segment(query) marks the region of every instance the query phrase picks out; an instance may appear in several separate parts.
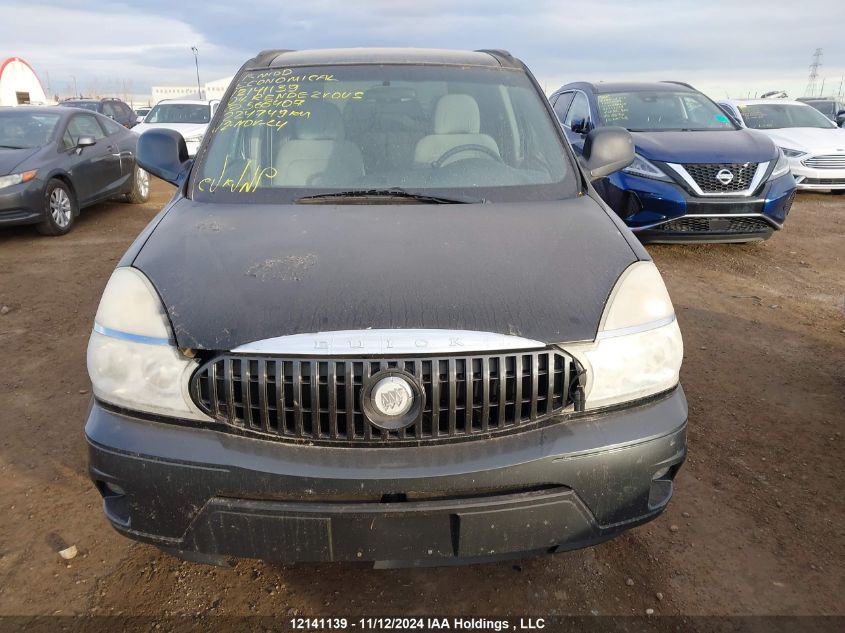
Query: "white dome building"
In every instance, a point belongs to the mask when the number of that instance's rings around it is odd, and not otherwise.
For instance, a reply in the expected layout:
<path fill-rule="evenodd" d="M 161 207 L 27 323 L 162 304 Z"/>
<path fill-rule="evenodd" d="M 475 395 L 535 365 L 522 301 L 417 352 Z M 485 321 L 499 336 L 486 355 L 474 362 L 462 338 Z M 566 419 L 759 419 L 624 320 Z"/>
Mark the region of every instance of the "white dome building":
<path fill-rule="evenodd" d="M 48 104 L 48 98 L 38 77 L 33 69 L 24 59 L 17 57 L 12 57 L 0 62 L 0 106 L 9 106 L 29 104 Z"/>

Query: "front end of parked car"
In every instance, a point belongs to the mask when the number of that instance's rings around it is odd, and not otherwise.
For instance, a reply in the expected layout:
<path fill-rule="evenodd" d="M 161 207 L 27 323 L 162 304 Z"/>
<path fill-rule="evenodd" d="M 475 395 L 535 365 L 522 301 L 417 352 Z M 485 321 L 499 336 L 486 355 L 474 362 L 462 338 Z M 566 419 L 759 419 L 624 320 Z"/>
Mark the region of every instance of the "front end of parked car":
<path fill-rule="evenodd" d="M 795 182 L 790 173 L 790 162 L 781 152 L 773 153 L 753 161 L 733 162 L 694 162 L 688 159 L 683 163 L 644 157 L 640 152 L 631 166 L 609 177 L 599 185 L 603 197 L 643 242 L 743 242 L 768 239 L 773 232 L 782 228 L 794 200 Z"/>
<path fill-rule="evenodd" d="M 791 171 L 799 190 L 826 190 L 840 192 L 845 192 L 845 148 L 832 148 L 828 151 L 806 151 L 801 149 L 783 148 L 783 152 L 788 157 Z"/>
<path fill-rule="evenodd" d="M 197 353 L 178 348 L 161 300 L 146 276 L 134 267 L 118 268 L 105 288 L 88 349 L 88 365 L 95 395 L 86 426 L 91 476 L 102 496 L 105 514 L 117 531 L 190 560 L 219 564 L 231 556 L 290 561 L 380 561 L 383 565 L 439 564 L 562 551 L 596 544 L 659 515 L 672 497 L 673 479 L 685 459 L 687 406 L 677 377 L 684 351 L 671 303 L 654 264 L 643 261 L 630 265 L 613 289 L 595 341 L 548 344 L 511 335 L 449 330 L 365 330 L 296 335 L 255 342 L 227 351 Z"/>
<path fill-rule="evenodd" d="M 16 169 L 15 173 L 7 174 L 0 176 L 0 226 L 10 226 L 36 223 L 42 221 L 44 214 L 44 203 L 43 199 L 44 183 L 38 176 L 38 169 Z"/>

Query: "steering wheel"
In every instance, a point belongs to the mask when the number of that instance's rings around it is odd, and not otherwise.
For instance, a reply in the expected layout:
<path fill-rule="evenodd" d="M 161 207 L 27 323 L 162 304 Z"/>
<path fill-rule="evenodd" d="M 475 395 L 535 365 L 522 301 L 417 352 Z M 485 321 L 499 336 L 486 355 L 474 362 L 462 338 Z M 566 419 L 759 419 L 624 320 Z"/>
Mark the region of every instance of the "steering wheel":
<path fill-rule="evenodd" d="M 465 152 L 480 152 L 499 162 L 504 162 L 499 153 L 486 146 L 475 144 L 463 144 L 452 148 L 446 152 L 437 159 L 431 163 L 432 167 L 437 168 L 443 167 L 446 160 L 457 154 Z"/>

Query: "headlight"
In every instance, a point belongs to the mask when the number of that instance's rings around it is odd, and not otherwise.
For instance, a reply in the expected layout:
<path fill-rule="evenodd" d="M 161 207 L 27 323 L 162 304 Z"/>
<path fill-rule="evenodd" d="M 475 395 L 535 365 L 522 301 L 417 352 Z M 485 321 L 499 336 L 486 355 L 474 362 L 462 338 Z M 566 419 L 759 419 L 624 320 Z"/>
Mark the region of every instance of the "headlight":
<path fill-rule="evenodd" d="M 789 173 L 790 169 L 789 162 L 784 152 L 779 147 L 778 159 L 772 172 L 769 178 L 770 181 Z"/>
<path fill-rule="evenodd" d="M 14 174 L 4 176 L 0 176 L 0 189 L 4 188 L 25 182 L 31 181 L 37 174 L 37 170 L 33 170 L 25 172 Z"/>
<path fill-rule="evenodd" d="M 100 400 L 125 408 L 168 416 L 208 420 L 192 403 L 188 394 L 188 381 L 198 362 L 184 356 L 175 345 L 167 317 L 158 295 L 149 281 L 139 270 L 129 267 L 115 269 L 107 284 L 100 302 L 88 347 L 87 365 L 95 396 Z"/>
<path fill-rule="evenodd" d="M 608 300 L 595 342 L 559 345 L 581 363 L 586 373 L 585 397 L 586 409 L 593 409 L 634 400 L 665 391 L 678 385 L 683 354 L 683 344 L 671 301 L 660 274 L 652 262 L 638 262 L 633 264 L 622 274 Z"/>
<path fill-rule="evenodd" d="M 622 170 L 623 172 L 648 178 L 667 181 L 671 180 L 663 171 L 646 159 L 638 154 L 635 154 L 634 161 L 627 167 Z"/>
<path fill-rule="evenodd" d="M 195 135 L 190 137 L 186 137 L 185 140 L 186 143 L 197 143 L 201 142 L 203 138 L 203 134 L 198 134 L 200 135 Z"/>
<path fill-rule="evenodd" d="M 786 157 L 791 158 L 795 158 L 806 155 L 806 152 L 799 150 L 784 147 L 780 147 L 781 150 Z"/>

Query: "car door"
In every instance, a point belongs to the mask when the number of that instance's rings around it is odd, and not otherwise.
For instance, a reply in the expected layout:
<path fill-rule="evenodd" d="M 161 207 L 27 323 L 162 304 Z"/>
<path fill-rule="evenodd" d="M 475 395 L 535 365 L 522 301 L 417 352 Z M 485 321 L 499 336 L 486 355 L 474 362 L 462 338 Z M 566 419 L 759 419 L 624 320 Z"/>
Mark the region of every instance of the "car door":
<path fill-rule="evenodd" d="M 77 195 L 79 205 L 82 206 L 107 196 L 110 189 L 114 188 L 121 175 L 119 151 L 115 153 L 116 148 L 100 125 L 95 114 L 77 114 L 70 118 L 62 136 L 62 147 L 67 157 L 66 167 Z M 86 147 L 78 147 L 78 142 L 81 137 L 92 137 L 95 141 L 94 145 Z"/>
<path fill-rule="evenodd" d="M 588 131 L 589 131 L 592 119 L 588 100 L 586 94 L 580 91 L 576 91 L 569 107 L 563 121 L 563 128 L 566 135 L 575 152 L 580 155 L 583 150 L 584 140 Z M 573 123 L 577 122 L 586 122 L 586 126 L 583 131 L 573 130 Z"/>

